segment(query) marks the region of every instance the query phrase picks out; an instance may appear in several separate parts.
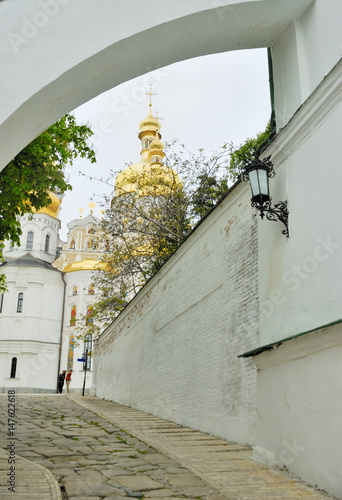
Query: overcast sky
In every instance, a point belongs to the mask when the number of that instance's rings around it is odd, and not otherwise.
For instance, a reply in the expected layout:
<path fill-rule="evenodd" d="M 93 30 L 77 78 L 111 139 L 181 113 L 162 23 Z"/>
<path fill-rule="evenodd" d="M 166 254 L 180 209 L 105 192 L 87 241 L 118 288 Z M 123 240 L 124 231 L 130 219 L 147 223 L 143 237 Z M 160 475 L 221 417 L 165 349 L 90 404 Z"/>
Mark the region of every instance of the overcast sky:
<path fill-rule="evenodd" d="M 152 110 L 154 115 L 157 110 L 162 118 L 161 125 L 162 140 L 169 142 L 177 137 L 191 152 L 203 147 L 209 155 L 226 142 L 232 142 L 238 146 L 248 137 L 252 137 L 264 130 L 271 113 L 269 91 L 267 59 L 267 49 L 254 49 L 201 57 L 174 64 L 134 79 L 104 93 L 73 111 L 78 123 L 88 123 L 95 133 L 92 139 L 93 145 L 97 153 L 97 164 L 92 164 L 80 159 L 73 167 L 67 167 L 66 172 L 73 187 L 72 192 L 68 192 L 63 199 L 60 217 L 62 224 L 60 235 L 65 242 L 67 231 L 67 223 L 80 216 L 79 209 L 84 208 L 83 218 L 90 213 L 89 204 L 93 200 L 96 204 L 94 215 L 100 217 L 102 193 L 110 194 L 113 188 L 93 178 L 107 178 L 111 169 L 119 171 L 128 163 L 137 162 L 140 156 L 139 123 L 149 112 L 149 96 L 145 95 L 151 83 L 156 96 L 152 96 Z"/>

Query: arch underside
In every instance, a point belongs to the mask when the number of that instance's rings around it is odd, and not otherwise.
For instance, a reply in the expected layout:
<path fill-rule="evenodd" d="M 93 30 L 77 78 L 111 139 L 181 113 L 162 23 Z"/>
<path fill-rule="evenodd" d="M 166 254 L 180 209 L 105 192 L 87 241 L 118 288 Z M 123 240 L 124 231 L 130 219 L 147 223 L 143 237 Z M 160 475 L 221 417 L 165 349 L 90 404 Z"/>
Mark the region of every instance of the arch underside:
<path fill-rule="evenodd" d="M 36 18 L 37 2 L 29 0 L 18 6 L 16 0 L 10 0 L 0 5 L 0 11 L 8 15 L 2 16 L 2 60 L 5 76 L 1 83 L 1 98 L 0 140 L 2 151 L 0 162 L 0 170 L 26 145 L 61 116 L 105 91 L 133 78 L 169 64 L 203 55 L 250 48 L 272 47 L 291 21 L 303 14 L 313 0 L 290 0 L 218 1 L 202 0 L 184 5 L 166 1 L 161 13 L 159 4 L 152 2 L 149 6 L 149 13 L 143 13 L 141 2 L 135 1 L 123 6 L 117 2 L 89 1 L 85 5 L 84 0 L 63 1 L 54 17 L 48 18 L 47 26 L 40 28 L 32 39 L 14 46 L 9 37 L 11 33 L 22 35 L 24 28 L 17 19 L 25 19 L 32 24 Z M 152 12 L 155 3 L 155 15 L 146 15 Z M 59 0 L 53 0 L 57 6 Z"/>

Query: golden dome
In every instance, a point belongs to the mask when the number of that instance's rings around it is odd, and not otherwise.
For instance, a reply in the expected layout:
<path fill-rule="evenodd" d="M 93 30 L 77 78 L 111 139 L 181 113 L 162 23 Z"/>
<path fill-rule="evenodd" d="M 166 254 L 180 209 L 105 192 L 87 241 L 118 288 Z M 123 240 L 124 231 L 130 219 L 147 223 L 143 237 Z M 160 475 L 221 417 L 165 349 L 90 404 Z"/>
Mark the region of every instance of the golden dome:
<path fill-rule="evenodd" d="M 150 110 L 148 116 L 140 122 L 140 130 L 139 137 L 142 142 L 141 156 L 139 162 L 128 166 L 117 175 L 115 185 L 115 193 L 116 197 L 126 194 L 135 194 L 137 198 L 153 195 L 168 195 L 171 187 L 177 186 L 181 187 L 182 183 L 176 173 L 169 167 L 163 165 L 163 158 L 165 157 L 164 146 L 160 139 L 161 135 L 159 131 L 161 127 L 160 122 L 152 114 L 150 102 Z"/>
<path fill-rule="evenodd" d="M 58 218 L 59 208 L 62 200 L 58 198 L 58 197 L 55 193 L 51 192 L 49 192 L 49 196 L 51 200 L 51 202 L 48 206 L 40 208 L 38 211 L 32 210 L 36 213 L 43 213 L 55 218 Z"/>
<path fill-rule="evenodd" d="M 151 163 L 139 163 L 130 166 L 117 175 L 116 182 L 116 197 L 125 194 L 136 194 L 137 198 L 153 195 L 168 195 L 171 188 L 175 186 L 181 187 L 182 183 L 177 174 L 169 167 L 160 164 L 156 166 L 151 167 Z"/>
<path fill-rule="evenodd" d="M 63 270 L 64 274 L 65 273 L 80 271 L 89 271 L 100 270 L 109 271 L 110 269 L 110 265 L 96 260 L 88 259 L 84 259 L 86 260 L 74 262 L 65 266 Z"/>
<path fill-rule="evenodd" d="M 164 153 L 163 152 L 164 148 L 164 144 L 160 141 L 160 139 L 156 137 L 152 142 L 150 146 L 150 151 L 149 155 L 151 156 L 154 154 L 159 154 L 163 153 L 164 156 L 166 154 Z"/>
<path fill-rule="evenodd" d="M 150 107 L 149 113 L 146 118 L 145 118 L 140 122 L 139 127 L 140 131 L 138 136 L 140 140 L 141 138 L 149 132 L 153 132 L 154 134 L 159 131 L 161 127 L 160 123 L 158 119 L 152 115 L 151 104 Z"/>

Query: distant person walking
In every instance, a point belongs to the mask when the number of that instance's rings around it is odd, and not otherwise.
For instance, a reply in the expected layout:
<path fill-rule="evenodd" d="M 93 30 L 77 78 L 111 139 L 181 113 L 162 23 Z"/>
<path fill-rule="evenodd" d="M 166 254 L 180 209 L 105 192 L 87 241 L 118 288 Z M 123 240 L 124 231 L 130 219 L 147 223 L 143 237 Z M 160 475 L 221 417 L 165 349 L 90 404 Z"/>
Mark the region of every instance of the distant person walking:
<path fill-rule="evenodd" d="M 66 374 L 66 370 L 64 370 L 60 375 L 59 373 L 58 380 L 58 392 L 61 394 L 63 390 L 63 387 Z"/>
<path fill-rule="evenodd" d="M 66 380 L 67 393 L 69 393 L 69 388 L 71 380 L 72 371 L 73 370 L 69 369 L 66 374 L 65 380 Z"/>

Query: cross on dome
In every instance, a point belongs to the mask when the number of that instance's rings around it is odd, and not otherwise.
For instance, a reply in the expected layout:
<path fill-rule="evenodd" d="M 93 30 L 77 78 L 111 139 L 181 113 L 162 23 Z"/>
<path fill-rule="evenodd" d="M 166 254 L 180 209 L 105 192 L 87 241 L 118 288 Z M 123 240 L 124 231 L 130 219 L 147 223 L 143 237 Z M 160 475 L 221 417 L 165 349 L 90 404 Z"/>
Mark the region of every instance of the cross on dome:
<path fill-rule="evenodd" d="M 152 92 L 152 86 L 150 83 L 149 88 L 150 86 L 150 91 L 145 93 L 145 95 L 149 95 L 150 97 L 150 101 L 149 105 L 151 109 L 152 106 L 152 95 L 156 95 L 155 96 L 158 94 Z"/>

